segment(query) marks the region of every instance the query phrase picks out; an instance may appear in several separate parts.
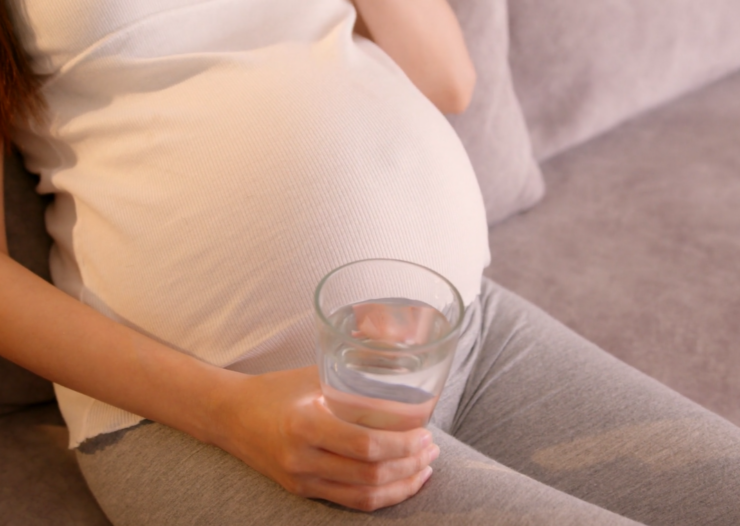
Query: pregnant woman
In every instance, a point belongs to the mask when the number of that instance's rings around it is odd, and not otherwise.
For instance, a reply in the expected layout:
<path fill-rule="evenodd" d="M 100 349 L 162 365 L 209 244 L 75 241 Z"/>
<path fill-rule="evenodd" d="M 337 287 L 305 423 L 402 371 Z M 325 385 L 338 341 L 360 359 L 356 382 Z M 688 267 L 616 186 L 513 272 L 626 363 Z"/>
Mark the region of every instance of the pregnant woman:
<path fill-rule="evenodd" d="M 470 162 L 442 113 L 464 110 L 475 78 L 456 22 L 446 0 L 9 0 L 3 36 L 3 130 L 14 124 L 9 137 L 22 152 L 28 169 L 40 175 L 39 191 L 56 195 L 46 220 L 55 242 L 50 261 L 55 289 L 10 260 L 0 235 L 0 354 L 55 382 L 57 394 L 83 474 L 114 525 L 163 524 L 410 524 L 740 524 L 740 430 L 602 352 L 521 299 L 481 277 L 489 258 L 484 207 Z M 322 402 L 314 357 L 311 293 L 323 275 L 344 263 L 371 257 L 403 259 L 427 266 L 447 277 L 460 291 L 467 311 L 449 380 L 428 428 L 399 432 L 367 429 L 336 419 Z M 38 79 L 45 110 L 34 96 L 34 79 Z M 357 12 L 367 25 L 357 35 Z M 21 118 L 36 107 L 37 119 Z"/>

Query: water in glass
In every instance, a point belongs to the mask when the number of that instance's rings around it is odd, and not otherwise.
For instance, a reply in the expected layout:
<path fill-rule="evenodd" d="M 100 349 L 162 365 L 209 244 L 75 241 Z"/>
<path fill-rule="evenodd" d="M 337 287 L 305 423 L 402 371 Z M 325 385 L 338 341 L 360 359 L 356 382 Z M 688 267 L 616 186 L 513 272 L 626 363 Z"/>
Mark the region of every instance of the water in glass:
<path fill-rule="evenodd" d="M 351 336 L 325 342 L 321 375 L 326 403 L 335 415 L 344 420 L 369 427 L 396 430 L 404 430 L 425 426 L 436 403 L 443 382 L 447 374 L 452 354 L 450 347 L 454 342 L 434 344 L 443 336 L 449 333 L 450 325 L 446 317 L 428 304 L 419 301 L 397 298 L 382 298 L 342 307 L 329 316 L 329 320 L 342 336 Z M 353 344 L 354 339 L 362 345 Z"/>

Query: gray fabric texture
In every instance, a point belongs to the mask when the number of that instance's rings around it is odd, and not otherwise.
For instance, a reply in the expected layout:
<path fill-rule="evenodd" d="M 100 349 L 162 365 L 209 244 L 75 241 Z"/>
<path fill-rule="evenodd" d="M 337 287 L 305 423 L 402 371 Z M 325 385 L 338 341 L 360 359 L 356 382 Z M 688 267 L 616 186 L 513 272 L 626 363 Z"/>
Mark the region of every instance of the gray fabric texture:
<path fill-rule="evenodd" d="M 644 110 L 683 94 L 740 68 L 740 3 L 736 0 L 681 0 L 659 1 L 631 0 L 605 0 L 593 2 L 580 0 L 510 0 L 511 66 L 516 91 L 525 114 L 537 158 L 544 159 L 587 139 Z"/>
<path fill-rule="evenodd" d="M 289 524 L 520 525 L 600 525 L 635 524 L 607 509 L 651 525 L 734 525 L 740 523 L 740 503 L 735 492 L 740 485 L 740 429 L 599 350 L 530 304 L 489 281 L 484 281 L 482 295 L 467 326 L 468 340 L 476 342 L 470 351 L 461 346 L 459 364 L 472 361 L 471 366 L 456 368 L 470 373 L 462 391 L 444 391 L 444 401 L 434 416 L 434 434 L 442 452 L 431 479 L 417 496 L 399 505 L 368 514 L 293 496 L 226 453 L 164 426 L 152 423 L 89 441 L 77 454 L 83 473 L 103 508 L 116 526 L 140 524 L 244 524 L 279 525 Z"/>
<path fill-rule="evenodd" d="M 92 496 L 80 472 L 73 452 L 67 449 L 67 431 L 55 403 L 47 403 L 0 417 L 0 526 L 109 526 L 110 524 Z"/>
<path fill-rule="evenodd" d="M 508 21 L 506 0 L 449 0 L 461 25 L 469 51 L 477 72 L 476 86 L 469 108 L 462 114 L 447 117 L 462 140 L 477 176 L 485 204 L 488 224 L 494 224 L 518 212 L 528 209 L 540 200 L 544 192 L 544 185 L 539 168 L 533 158 L 530 141 L 520 106 L 513 89 L 508 61 Z"/>
<path fill-rule="evenodd" d="M 17 156 L 6 156 L 3 177 L 5 216 L 9 253 L 14 259 L 45 279 L 50 280 L 48 265 L 48 257 L 51 241 L 45 229 L 44 220 L 44 210 L 48 200 L 34 192 L 37 179 L 25 172 Z M 0 414 L 7 413 L 27 405 L 52 400 L 54 396 L 52 384 L 0 357 Z"/>
<path fill-rule="evenodd" d="M 542 204 L 528 213 L 491 230 L 490 239 L 493 261 L 486 274 L 534 303 L 609 352 L 728 419 L 740 425 L 740 221 L 740 75 L 735 75 L 709 88 L 643 116 L 595 140 L 544 163 L 543 170 L 550 191 Z"/>

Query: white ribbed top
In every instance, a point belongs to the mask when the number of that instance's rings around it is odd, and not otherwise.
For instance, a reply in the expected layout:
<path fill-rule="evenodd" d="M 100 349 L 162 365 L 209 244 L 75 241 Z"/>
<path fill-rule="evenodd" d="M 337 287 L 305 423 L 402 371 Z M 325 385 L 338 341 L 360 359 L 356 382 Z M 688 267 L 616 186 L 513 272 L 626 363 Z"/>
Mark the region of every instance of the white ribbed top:
<path fill-rule="evenodd" d="M 478 293 L 482 271 L 489 260 L 485 214 L 475 176 L 461 144 L 445 119 L 379 48 L 351 34 L 356 14 L 348 0 L 136 0 L 109 2 L 94 0 L 15 0 L 16 14 L 25 10 L 22 37 L 38 71 L 50 75 L 44 89 L 50 108 L 50 125 L 16 133 L 29 169 L 41 175 L 40 191 L 58 194 L 46 220 L 56 243 L 50 262 L 56 286 L 110 317 L 211 363 L 252 374 L 314 363 L 312 293 L 320 278 L 332 269 L 352 260 L 374 257 L 406 259 L 430 267 L 450 279 L 468 305 Z M 86 438 L 132 425 L 142 418 L 58 386 L 57 393 L 73 447 Z"/>

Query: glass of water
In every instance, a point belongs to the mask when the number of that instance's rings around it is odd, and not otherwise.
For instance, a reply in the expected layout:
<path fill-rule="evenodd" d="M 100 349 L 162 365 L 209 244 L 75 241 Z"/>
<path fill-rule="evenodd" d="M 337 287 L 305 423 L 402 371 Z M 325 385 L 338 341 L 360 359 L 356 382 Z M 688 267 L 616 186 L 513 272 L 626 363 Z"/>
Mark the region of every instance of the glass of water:
<path fill-rule="evenodd" d="M 338 417 L 346 421 L 369 427 L 392 430 L 408 430 L 426 425 L 440 395 L 449 372 L 459 335 L 464 309 L 460 294 L 446 278 L 428 268 L 409 262 L 387 259 L 367 259 L 347 264 L 332 271 L 319 283 L 314 297 L 317 328 L 317 356 L 323 394 L 328 407 Z"/>

